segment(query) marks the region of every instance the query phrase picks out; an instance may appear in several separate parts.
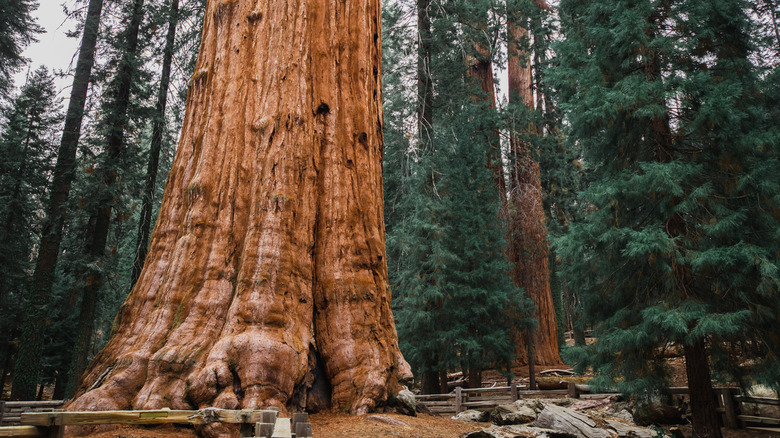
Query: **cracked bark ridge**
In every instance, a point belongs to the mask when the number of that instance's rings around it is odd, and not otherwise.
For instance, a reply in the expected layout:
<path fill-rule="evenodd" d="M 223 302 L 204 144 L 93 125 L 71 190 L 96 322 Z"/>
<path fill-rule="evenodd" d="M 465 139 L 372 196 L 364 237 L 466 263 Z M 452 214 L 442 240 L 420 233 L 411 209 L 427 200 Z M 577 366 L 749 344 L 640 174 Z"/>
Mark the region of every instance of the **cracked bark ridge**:
<path fill-rule="evenodd" d="M 143 271 L 118 316 L 113 337 L 88 368 L 69 410 L 93 410 L 221 407 L 236 409 L 277 406 L 284 410 L 327 405 L 356 414 L 374 410 L 400 389 L 398 380 L 411 374 L 399 350 L 390 303 L 384 243 L 381 157 L 382 143 L 380 7 L 378 0 L 331 2 L 324 0 L 209 0 L 196 72 L 191 80 L 183 131 Z M 231 431 L 217 427 L 205 431 L 212 436 L 229 435 Z"/>

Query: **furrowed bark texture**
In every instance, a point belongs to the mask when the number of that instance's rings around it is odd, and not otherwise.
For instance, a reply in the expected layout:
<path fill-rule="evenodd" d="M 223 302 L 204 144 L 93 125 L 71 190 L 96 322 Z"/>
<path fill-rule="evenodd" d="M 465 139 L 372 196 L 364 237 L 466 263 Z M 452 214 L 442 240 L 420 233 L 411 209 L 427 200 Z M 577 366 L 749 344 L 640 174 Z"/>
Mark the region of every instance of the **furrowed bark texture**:
<path fill-rule="evenodd" d="M 379 0 L 353 0 L 346 2 L 290 0 L 267 2 L 245 0 L 209 0 L 197 67 L 190 86 L 184 127 L 145 265 L 137 284 L 120 311 L 114 335 L 89 368 L 70 410 L 207 407 L 244 408 L 279 406 L 282 410 L 310 406 L 332 388 L 329 399 L 334 407 L 361 414 L 376 407 L 398 390 L 397 378 L 409 375 L 409 368 L 400 353 L 390 305 L 384 242 L 381 168 L 382 134 Z M 214 428 L 211 435 L 227 433 Z"/>
<path fill-rule="evenodd" d="M 556 365 L 562 363 L 559 352 L 556 315 L 549 278 L 547 232 L 545 227 L 539 164 L 534 157 L 532 145 L 513 134 L 510 139 L 511 154 L 509 206 L 507 210 L 508 234 L 508 257 L 514 266 L 513 279 L 518 286 L 523 287 L 536 306 L 534 317 L 539 324 L 532 337 L 534 362 L 541 365 Z M 508 70 L 510 100 L 519 100 L 530 109 L 534 108 L 532 73 L 529 56 L 522 47 L 522 41 L 528 38 L 528 31 L 513 19 L 509 21 L 510 42 Z M 528 363 L 527 337 L 517 335 L 518 343 L 517 359 L 521 363 Z M 536 127 L 528 123 L 524 126 L 514 126 L 515 130 L 535 131 Z"/>

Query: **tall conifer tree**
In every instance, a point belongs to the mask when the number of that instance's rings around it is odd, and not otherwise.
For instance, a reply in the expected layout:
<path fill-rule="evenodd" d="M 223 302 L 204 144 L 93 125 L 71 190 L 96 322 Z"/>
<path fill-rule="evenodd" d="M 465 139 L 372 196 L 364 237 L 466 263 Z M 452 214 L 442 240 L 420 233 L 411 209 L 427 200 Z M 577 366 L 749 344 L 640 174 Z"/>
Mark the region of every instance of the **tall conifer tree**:
<path fill-rule="evenodd" d="M 574 359 L 594 366 L 599 384 L 613 385 L 647 397 L 664 393 L 668 373 L 661 352 L 671 342 L 684 347 L 695 435 L 720 437 L 710 371 L 711 366 L 740 382 L 778 368 L 780 305 L 778 299 L 778 173 L 778 141 L 769 126 L 759 75 L 749 58 L 753 51 L 746 2 L 738 0 L 620 1 L 613 4 L 567 0 L 561 3 L 565 39 L 559 47 L 562 67 L 555 74 L 573 134 L 571 140 L 581 143 L 594 178 L 582 196 L 589 205 L 588 217 L 556 242 L 568 265 L 568 278 L 578 278 L 587 316 L 596 328 L 597 343 L 578 351 Z M 748 368 L 735 363 L 734 345 L 745 340 L 755 349 L 750 354 L 756 364 Z"/>

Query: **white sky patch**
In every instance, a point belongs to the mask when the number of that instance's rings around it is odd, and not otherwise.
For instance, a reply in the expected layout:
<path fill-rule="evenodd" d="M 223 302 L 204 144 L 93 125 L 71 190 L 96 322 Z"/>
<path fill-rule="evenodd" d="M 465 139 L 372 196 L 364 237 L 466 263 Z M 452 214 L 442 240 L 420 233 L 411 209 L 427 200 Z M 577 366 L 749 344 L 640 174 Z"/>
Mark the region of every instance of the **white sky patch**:
<path fill-rule="evenodd" d="M 22 54 L 31 61 L 28 65 L 14 75 L 14 84 L 18 88 L 24 85 L 28 70 L 33 71 L 43 64 L 51 71 L 60 71 L 67 76 L 55 77 L 55 85 L 60 97 L 68 99 L 70 95 L 70 89 L 73 79 L 72 75 L 76 62 L 75 56 L 81 39 L 66 37 L 66 31 L 72 27 L 72 23 L 68 22 L 60 4 L 54 0 L 43 0 L 37 10 L 32 14 L 39 25 L 45 29 L 46 33 L 37 35 L 38 42 L 30 44 Z"/>

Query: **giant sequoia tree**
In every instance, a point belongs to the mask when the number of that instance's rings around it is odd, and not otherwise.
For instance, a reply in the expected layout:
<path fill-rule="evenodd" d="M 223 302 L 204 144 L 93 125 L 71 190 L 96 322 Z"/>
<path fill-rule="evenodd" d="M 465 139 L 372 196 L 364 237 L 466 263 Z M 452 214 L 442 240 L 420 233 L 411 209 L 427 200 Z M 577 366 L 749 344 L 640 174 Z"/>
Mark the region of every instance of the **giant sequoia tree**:
<path fill-rule="evenodd" d="M 244 0 L 208 2 L 200 52 L 189 92 L 184 127 L 143 272 L 117 317 L 114 336 L 87 369 L 70 409 L 173 408 L 216 406 L 230 408 L 268 406 L 295 408 L 327 404 L 354 412 L 365 412 L 386 401 L 409 368 L 398 349 L 390 303 L 384 245 L 381 165 L 382 135 L 379 0 L 334 3 L 323 0 L 256 3 Z"/>

